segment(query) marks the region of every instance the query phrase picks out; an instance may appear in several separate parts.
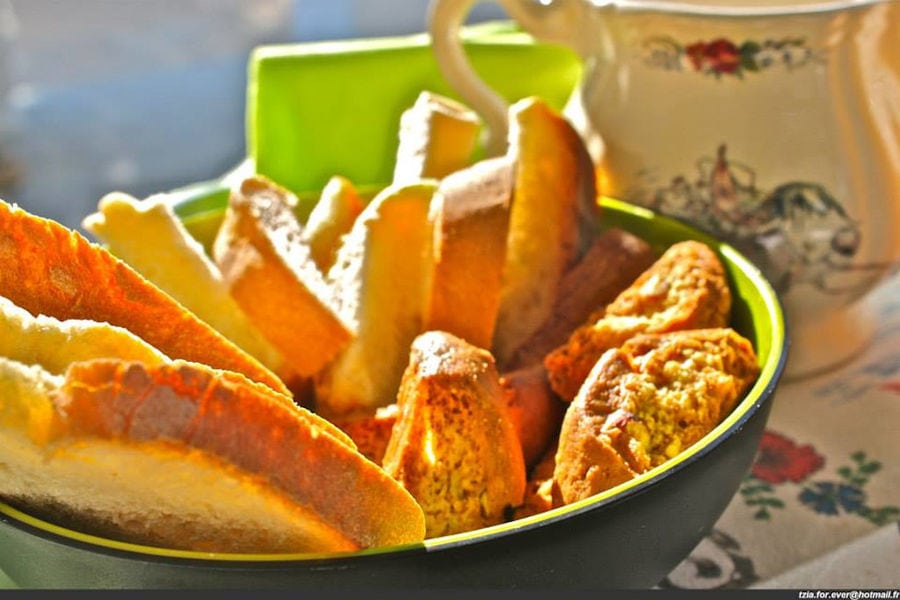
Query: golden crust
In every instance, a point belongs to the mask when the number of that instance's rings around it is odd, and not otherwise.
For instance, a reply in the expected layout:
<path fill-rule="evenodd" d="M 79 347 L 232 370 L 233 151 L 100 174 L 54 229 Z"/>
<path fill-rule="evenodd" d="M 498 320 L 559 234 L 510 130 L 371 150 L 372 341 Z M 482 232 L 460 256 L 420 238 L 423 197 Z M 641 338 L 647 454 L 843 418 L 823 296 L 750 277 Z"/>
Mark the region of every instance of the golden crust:
<path fill-rule="evenodd" d="M 104 322 L 127 329 L 169 357 L 203 363 L 219 369 L 239 372 L 280 392 L 287 392 L 285 385 L 276 375 L 124 263 L 99 246 L 91 243 L 80 234 L 52 221 L 38 217 L 0 201 L 0 294 L 34 315 L 44 314 L 60 320 L 83 319 Z"/>
<path fill-rule="evenodd" d="M 750 342 L 729 328 L 716 328 L 638 335 L 619 348 L 606 351 L 596 365 L 568 409 L 561 428 L 554 475 L 564 501 L 570 503 L 610 488 L 665 462 L 693 444 L 714 428 L 733 408 L 758 375 L 759 369 L 757 358 Z"/>
<path fill-rule="evenodd" d="M 234 467 L 262 485 L 278 489 L 345 538 L 362 548 L 420 541 L 425 533 L 422 512 L 411 496 L 377 466 L 357 452 L 349 438 L 330 423 L 308 411 L 289 404 L 271 390 L 232 373 L 217 372 L 202 365 L 180 361 L 154 368 L 118 361 L 101 360 L 71 365 L 56 402 L 66 412 L 67 435 L 127 441 L 163 441 L 183 446 L 184 453 L 198 451 Z"/>
<path fill-rule="evenodd" d="M 673 245 L 605 308 L 598 312 L 595 320 L 579 327 L 571 334 L 566 342 L 548 354 L 544 360 L 552 388 L 563 400 L 573 399 L 593 366 L 606 350 L 617 347 L 636 334 L 726 326 L 730 317 L 731 295 L 723 265 L 711 248 L 698 241 L 685 241 Z"/>

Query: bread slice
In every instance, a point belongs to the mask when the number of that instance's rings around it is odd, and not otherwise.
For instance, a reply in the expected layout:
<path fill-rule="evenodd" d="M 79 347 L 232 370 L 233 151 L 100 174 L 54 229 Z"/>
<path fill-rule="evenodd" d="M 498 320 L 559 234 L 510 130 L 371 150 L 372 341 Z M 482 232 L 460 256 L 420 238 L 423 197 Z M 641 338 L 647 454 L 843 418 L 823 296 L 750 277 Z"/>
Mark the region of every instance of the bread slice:
<path fill-rule="evenodd" d="M 373 414 L 365 416 L 354 416 L 347 420 L 336 421 L 335 425 L 348 435 L 362 454 L 380 466 L 399 414 L 397 403 L 377 408 Z"/>
<path fill-rule="evenodd" d="M 327 273 L 334 261 L 343 236 L 348 233 L 357 217 L 363 210 L 364 204 L 352 183 L 346 177 L 335 175 L 330 178 L 324 187 L 303 228 L 303 238 L 309 246 L 311 258 L 322 273 Z"/>
<path fill-rule="evenodd" d="M 98 211 L 83 219 L 83 227 L 103 243 L 105 247 L 200 318 L 284 379 L 290 376 L 282 356 L 250 322 L 242 310 L 231 296 L 219 270 L 198 241 L 193 238 L 175 214 L 166 195 L 159 194 L 140 200 L 122 192 L 114 192 L 105 195 L 98 203 Z"/>
<path fill-rule="evenodd" d="M 236 374 L 216 371 L 199 364 L 180 361 L 154 367 L 132 362 L 100 360 L 72 364 L 64 377 L 49 375 L 43 369 L 0 358 L 0 460 L 4 475 L 0 480 L 0 497 L 27 512 L 77 530 L 126 541 L 170 548 L 210 552 L 339 552 L 420 541 L 424 535 L 424 514 L 410 495 L 377 466 L 359 454 L 344 435 L 318 416 L 283 401 L 276 392 Z"/>
<path fill-rule="evenodd" d="M 213 246 L 213 256 L 233 297 L 252 322 L 284 357 L 293 372 L 303 377 L 310 377 L 319 371 L 349 343 L 353 336 L 346 322 L 340 318 L 331 301 L 331 291 L 312 259 L 309 247 L 303 239 L 302 227 L 293 211 L 297 200 L 289 191 L 263 176 L 251 176 L 243 180 L 232 192 L 225 216 Z"/>
<path fill-rule="evenodd" d="M 542 365 L 537 364 L 530 367 L 502 373 L 500 379 L 507 415 L 513 424 L 519 438 L 526 467 L 530 467 L 538 461 L 558 432 L 567 405 L 561 401 L 552 391 Z"/>
<path fill-rule="evenodd" d="M 551 386 L 562 399 L 568 401 L 574 398 L 582 384 L 598 359 L 606 350 L 617 347 L 638 333 L 652 333 L 691 329 L 725 327 L 729 321 L 732 297 L 724 268 L 716 253 L 703 242 L 690 240 L 673 244 L 660 257 L 598 314 L 596 319 L 579 326 L 564 343 L 548 354 L 544 360 Z"/>
<path fill-rule="evenodd" d="M 432 224 L 429 218 L 429 206 L 438 184 L 430 179 L 417 184 L 389 186 L 376 195 L 357 219 L 350 233 L 345 236 L 336 261 L 328 275 L 341 318 L 350 326 L 356 337 L 315 378 L 316 410 L 328 418 L 344 420 L 356 415 L 369 415 L 377 408 L 395 402 L 401 377 L 408 362 L 410 344 L 422 329 L 424 304 L 430 285 L 432 266 L 431 244 Z"/>
<path fill-rule="evenodd" d="M 503 287 L 492 348 L 501 370 L 505 370 L 512 354 L 552 315 L 560 283 L 566 271 L 573 266 L 595 237 L 598 211 L 593 164 L 581 138 L 568 121 L 540 99 L 532 97 L 520 100 L 509 107 L 509 154 L 516 162 L 515 190 L 511 210 Z"/>
<path fill-rule="evenodd" d="M 409 184 L 424 179 L 440 179 L 471 164 L 481 129 L 481 122 L 476 113 L 464 105 L 442 95 L 427 90 L 421 91 L 413 105 L 402 113 L 400 121 L 399 141 L 396 155 L 393 182 L 397 184 Z"/>
<path fill-rule="evenodd" d="M 588 321 L 591 316 L 611 302 L 654 262 L 656 255 L 647 242 L 624 230 L 613 228 L 600 234 L 577 264 L 565 273 L 560 283 L 551 315 L 511 356 L 506 366 L 510 370 L 526 369 L 532 366 L 541 364 L 547 354 L 564 343 L 576 328 Z"/>
<path fill-rule="evenodd" d="M 162 364 L 170 359 L 125 328 L 88 320 L 70 320 L 62 321 L 43 315 L 33 316 L 4 297 L 0 297 L 0 356 L 26 364 L 36 364 L 53 374 L 63 374 L 71 363 L 98 358 L 118 358 L 139 361 L 148 365 Z"/>
<path fill-rule="evenodd" d="M 103 322 L 127 329 L 172 359 L 183 359 L 206 364 L 215 368 L 240 372 L 281 392 L 287 393 L 287 388 L 278 376 L 119 259 L 100 246 L 90 242 L 80 234 L 50 220 L 35 216 L 20 208 L 0 201 L 0 294 L 33 315 L 43 314 L 60 320 L 81 319 Z"/>
<path fill-rule="evenodd" d="M 384 470 L 401 483 L 418 501 L 425 513 L 427 538 L 463 532 L 504 522 L 507 510 L 522 503 L 525 486 L 525 469 L 521 447 L 513 425 L 507 414 L 495 364 L 489 352 L 444 332 L 431 331 L 418 336 L 412 345 L 408 367 L 404 374 L 397 402 L 399 415 L 383 459 Z"/>
<path fill-rule="evenodd" d="M 560 433 L 554 476 L 564 502 L 571 503 L 610 488 L 664 463 L 705 436 L 731 411 L 759 373 L 758 361 L 751 343 L 730 328 L 688 330 L 635 336 L 620 348 L 608 350 L 596 364 L 577 396 L 567 410 Z"/>
<path fill-rule="evenodd" d="M 513 189 L 514 164 L 507 156 L 481 161 L 445 177 L 441 182 L 431 205 L 431 217 L 434 222 L 434 274 L 425 314 L 424 329 L 447 331 L 479 347 L 489 349 L 492 343 L 499 305 L 505 259 L 510 206 Z"/>

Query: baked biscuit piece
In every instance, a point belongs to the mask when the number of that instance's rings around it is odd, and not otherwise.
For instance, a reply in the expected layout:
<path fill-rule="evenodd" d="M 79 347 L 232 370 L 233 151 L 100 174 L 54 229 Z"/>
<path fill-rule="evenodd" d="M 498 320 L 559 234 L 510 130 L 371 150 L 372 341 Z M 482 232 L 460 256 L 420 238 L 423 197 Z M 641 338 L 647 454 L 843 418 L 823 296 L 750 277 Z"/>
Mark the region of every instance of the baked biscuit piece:
<path fill-rule="evenodd" d="M 596 227 L 598 208 L 593 164 L 582 139 L 567 119 L 539 98 L 528 96 L 509 106 L 509 148 L 506 155 L 516 161 L 513 198 L 511 204 L 501 293 L 491 349 L 501 370 L 507 370 L 510 357 L 553 313 L 561 279 L 586 251 L 597 234 Z"/>
<path fill-rule="evenodd" d="M 350 325 L 356 337 L 314 377 L 316 412 L 330 419 L 343 420 L 370 415 L 376 408 L 396 402 L 398 388 L 409 359 L 410 344 L 423 329 L 423 314 L 432 272 L 432 244 L 433 226 L 428 216 L 430 204 L 438 182 L 424 181 L 408 185 L 391 185 L 381 190 L 367 205 L 341 243 L 336 260 L 327 275 L 341 319 Z"/>
<path fill-rule="evenodd" d="M 428 91 L 421 91 L 413 105 L 401 114 L 399 140 L 393 177 L 393 184 L 415 183 L 423 179 L 440 179 L 470 164 L 478 142 L 478 137 L 481 130 L 481 121 L 477 114 L 466 106 L 447 97 Z"/>
<path fill-rule="evenodd" d="M 596 362 L 606 350 L 617 347 L 636 334 L 707 328 L 725 327 L 728 323 L 732 299 L 723 265 L 712 249 L 699 241 L 684 241 L 673 245 L 607 306 L 599 311 L 593 321 L 578 328 L 569 336 L 568 340 L 545 357 L 544 362 L 552 388 L 562 399 L 568 401 L 573 398 Z"/>
<path fill-rule="evenodd" d="M 520 441 L 526 466 L 531 466 L 539 460 L 549 444 L 557 434 L 567 405 L 558 399 L 550 388 L 543 368 L 540 364 L 527 368 L 503 373 L 500 378 L 500 383 L 506 402 L 506 411 L 516 430 Z"/>
<path fill-rule="evenodd" d="M 354 185 L 346 177 L 335 175 L 330 178 L 324 187 L 303 228 L 303 239 L 309 246 L 311 258 L 322 273 L 327 273 L 334 262 L 342 237 L 348 233 L 365 206 Z"/>
<path fill-rule="evenodd" d="M 510 208 L 513 186 L 514 164 L 506 156 L 484 160 L 450 175 L 441 181 L 430 207 L 430 217 L 434 224 L 434 269 L 424 315 L 424 330 L 439 330 L 454 334 L 479 347 L 490 348 L 494 333 L 502 286 Z"/>
<path fill-rule="evenodd" d="M 757 377 L 759 370 L 758 360 L 750 342 L 728 327 L 639 335 L 618 348 L 608 350 L 595 365 L 580 391 L 567 410 L 560 433 L 554 476 L 564 502 L 571 503 L 615 486 L 667 461 L 706 435 L 730 412 Z"/>
<path fill-rule="evenodd" d="M 414 496 L 425 513 L 427 538 L 467 531 L 504 522 L 508 508 L 522 504 L 525 486 L 525 469 L 521 446 L 512 423 L 507 417 L 497 371 L 490 353 L 446 332 L 431 331 L 418 336 L 412 344 L 408 368 L 404 373 L 397 401 L 400 413 L 383 459 L 383 468 Z"/>
<path fill-rule="evenodd" d="M 399 413 L 397 403 L 377 408 L 373 414 L 346 420 L 335 419 L 334 423 L 351 438 L 357 447 L 358 451 L 373 462 L 380 465 L 381 463 Z"/>
<path fill-rule="evenodd" d="M 291 377 L 282 357 L 250 322 L 244 312 L 231 296 L 218 269 L 199 241 L 193 238 L 172 207 L 172 199 L 165 194 L 157 194 L 141 200 L 121 192 L 105 194 L 98 204 L 98 210 L 84 219 L 81 225 L 103 243 L 106 248 L 215 329 L 261 362 L 285 381 Z"/>
<path fill-rule="evenodd" d="M 310 377 L 319 371 L 354 339 L 347 322 L 341 319 L 331 298 L 331 289 L 311 258 L 309 246 L 303 238 L 303 229 L 294 212 L 296 197 L 284 188 L 261 175 L 244 179 L 232 192 L 226 213 L 213 246 L 214 259 L 232 296 L 250 320 L 282 355 L 294 373 L 301 377 Z"/>
<path fill-rule="evenodd" d="M 575 329 L 589 320 L 596 312 L 598 306 L 605 306 L 631 285 L 638 276 L 652 265 L 657 257 L 649 244 L 642 239 L 621 229 L 613 228 L 601 233 L 577 264 L 567 271 L 562 278 L 551 315 L 516 351 L 505 366 L 505 370 L 518 369 L 540 364 L 548 353 L 562 344 Z"/>

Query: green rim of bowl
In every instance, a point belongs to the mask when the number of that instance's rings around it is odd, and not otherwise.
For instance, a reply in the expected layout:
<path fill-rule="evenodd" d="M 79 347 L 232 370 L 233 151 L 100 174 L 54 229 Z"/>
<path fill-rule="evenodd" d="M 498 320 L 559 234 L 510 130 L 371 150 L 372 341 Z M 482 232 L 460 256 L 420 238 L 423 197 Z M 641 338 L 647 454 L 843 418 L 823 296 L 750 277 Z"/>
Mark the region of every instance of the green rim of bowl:
<path fill-rule="evenodd" d="M 214 553 L 167 549 L 107 539 L 65 528 L 32 516 L 0 501 L 0 514 L 31 528 L 41 535 L 57 536 L 101 552 L 122 552 L 148 559 L 211 562 L 278 563 L 351 560 L 357 557 L 414 551 L 434 551 L 503 536 L 614 502 L 621 501 L 702 457 L 734 432 L 770 399 L 783 372 L 788 352 L 787 330 L 782 305 L 774 290 L 758 268 L 734 248 L 682 222 L 612 198 L 601 198 L 601 228 L 619 227 L 647 240 L 658 252 L 678 241 L 692 239 L 704 242 L 718 252 L 726 268 L 734 299 L 731 325 L 752 341 L 759 357 L 761 370 L 758 379 L 735 409 L 706 436 L 665 463 L 627 482 L 584 500 L 535 515 L 478 530 L 425 540 L 421 543 L 377 548 L 342 554 L 326 553 L 266 554 Z M 223 209 L 222 190 L 227 196 L 227 187 L 220 182 L 210 182 L 189 188 L 183 195 L 174 197 L 176 213 L 188 221 L 217 223 Z"/>

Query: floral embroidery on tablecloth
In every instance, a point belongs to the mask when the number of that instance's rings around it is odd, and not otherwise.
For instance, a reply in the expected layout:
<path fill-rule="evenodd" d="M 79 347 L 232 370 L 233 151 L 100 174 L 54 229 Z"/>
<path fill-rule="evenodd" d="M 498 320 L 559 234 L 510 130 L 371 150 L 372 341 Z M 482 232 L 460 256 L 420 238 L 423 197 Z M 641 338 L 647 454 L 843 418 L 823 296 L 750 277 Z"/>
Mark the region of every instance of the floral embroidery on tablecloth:
<path fill-rule="evenodd" d="M 900 380 L 896 380 L 894 381 L 888 381 L 881 384 L 881 389 L 895 394 L 900 395 Z"/>
<path fill-rule="evenodd" d="M 858 451 L 851 454 L 849 463 L 839 467 L 834 478 L 812 479 L 812 475 L 821 471 L 825 464 L 825 458 L 810 444 L 801 445 L 781 434 L 767 429 L 762 437 L 755 461 L 738 491 L 745 504 L 755 510 L 753 517 L 758 520 L 770 520 L 775 509 L 785 508 L 785 498 L 794 491 L 792 484 L 801 486 L 796 497 L 800 504 L 823 516 L 835 516 L 843 514 L 860 516 L 877 526 L 900 520 L 900 506 L 890 505 L 871 507 L 865 489 L 868 483 L 881 469 L 881 463 L 868 457 L 864 451 Z"/>

